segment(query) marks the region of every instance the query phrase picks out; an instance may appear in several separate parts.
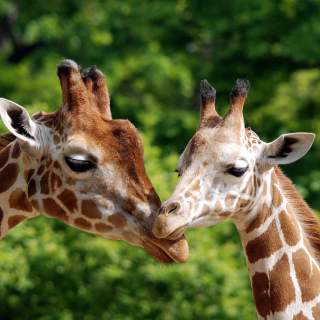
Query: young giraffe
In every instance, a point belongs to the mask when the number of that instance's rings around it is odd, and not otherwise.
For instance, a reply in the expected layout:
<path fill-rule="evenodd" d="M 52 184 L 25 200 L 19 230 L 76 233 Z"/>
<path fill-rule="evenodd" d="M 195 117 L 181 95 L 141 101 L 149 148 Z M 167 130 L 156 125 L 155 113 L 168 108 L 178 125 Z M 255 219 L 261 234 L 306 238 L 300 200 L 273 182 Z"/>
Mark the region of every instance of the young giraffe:
<path fill-rule="evenodd" d="M 146 174 L 143 161 L 143 148 L 141 140 L 135 127 L 127 120 L 112 120 L 109 103 L 109 96 L 104 77 L 100 71 L 93 67 L 81 74 L 78 65 L 70 60 L 65 60 L 57 67 L 62 89 L 63 105 L 56 113 L 38 113 L 31 119 L 24 108 L 6 99 L 0 99 L 0 116 L 11 134 L 1 137 L 0 166 L 0 233 L 1 239 L 21 221 L 43 214 L 58 219 L 76 228 L 112 239 L 124 240 L 134 245 L 144 247 L 146 251 L 159 260 L 166 262 L 177 261 L 185 261 L 188 255 L 188 247 L 185 239 L 181 238 L 176 241 L 160 241 L 152 236 L 151 229 L 154 213 L 160 206 L 160 201 Z"/>
<path fill-rule="evenodd" d="M 215 110 L 215 90 L 204 80 L 201 84 L 201 115 L 200 126 L 181 156 L 177 167 L 181 178 L 171 198 L 163 204 L 153 228 L 154 233 L 158 238 L 177 239 L 187 227 L 214 225 L 230 217 L 234 220 L 240 235 L 248 265 L 258 317 L 262 319 L 320 319 L 320 224 L 308 206 L 300 196 L 291 182 L 276 165 L 291 163 L 305 155 L 313 143 L 314 135 L 310 133 L 295 133 L 282 135 L 272 143 L 263 143 L 251 129 L 245 129 L 243 114 L 243 107 L 249 87 L 246 81 L 239 79 L 231 93 L 231 107 L 225 117 L 221 118 Z"/>

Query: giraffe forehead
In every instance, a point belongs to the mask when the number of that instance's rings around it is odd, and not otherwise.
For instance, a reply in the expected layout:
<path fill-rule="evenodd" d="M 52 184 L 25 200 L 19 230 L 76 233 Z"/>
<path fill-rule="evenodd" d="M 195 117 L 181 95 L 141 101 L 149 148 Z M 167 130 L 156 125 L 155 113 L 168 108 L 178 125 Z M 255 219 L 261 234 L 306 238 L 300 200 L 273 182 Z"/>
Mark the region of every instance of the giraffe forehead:
<path fill-rule="evenodd" d="M 99 144 L 95 142 L 95 140 L 82 133 L 78 133 L 73 135 L 67 140 L 63 149 L 65 153 L 71 155 L 71 154 L 75 155 L 79 155 L 86 153 L 94 155 L 97 159 L 102 159 L 103 157 L 103 151 Z"/>
<path fill-rule="evenodd" d="M 216 143 L 214 147 L 212 152 L 214 156 L 215 159 L 220 162 L 226 164 L 233 164 L 238 161 L 239 161 L 239 159 L 245 160 L 247 155 L 247 149 L 245 148 L 241 145 L 235 143 L 229 142 L 231 143 Z"/>
<path fill-rule="evenodd" d="M 34 120 L 50 128 L 54 144 L 60 147 L 60 144 L 69 145 L 82 147 L 82 149 L 89 149 L 101 154 L 104 153 L 108 154 L 124 148 L 141 151 L 143 147 L 137 130 L 131 122 L 127 120 L 107 120 L 102 117 L 100 113 L 92 112 L 91 113 L 85 112 L 73 115 L 58 111 L 57 112 L 49 113 L 40 112 L 32 116 Z"/>
<path fill-rule="evenodd" d="M 196 145 L 212 145 L 216 146 L 218 144 L 236 144 L 245 148 L 250 149 L 251 146 L 261 144 L 262 142 L 259 137 L 251 128 L 247 128 L 243 131 L 238 131 L 227 128 L 223 126 L 219 126 L 212 128 L 202 128 L 198 130 L 190 142 Z"/>
<path fill-rule="evenodd" d="M 217 127 L 213 128 L 202 128 L 198 130 L 190 142 L 190 148 L 192 153 L 200 149 L 204 149 L 207 153 L 209 151 L 213 152 L 218 149 L 220 151 L 226 149 L 230 147 L 233 151 L 237 149 L 241 149 L 241 146 L 245 148 L 245 145 L 240 143 L 240 132 L 235 132 L 227 128 L 223 127 Z"/>
<path fill-rule="evenodd" d="M 206 160 L 210 163 L 214 163 L 216 166 L 220 164 L 224 166 L 232 165 L 239 161 L 239 160 L 246 161 L 248 157 L 248 152 L 246 148 L 236 143 L 232 142 L 223 142 L 217 141 L 207 145 L 202 152 L 204 153 Z M 197 162 L 200 164 L 202 162 Z"/>
<path fill-rule="evenodd" d="M 81 150 L 93 153 L 95 155 L 100 159 L 109 158 L 114 155 L 118 153 L 127 154 L 134 153 L 142 156 L 142 144 L 138 135 L 134 130 L 128 130 L 125 128 L 118 127 L 112 128 L 105 128 L 105 130 L 100 130 L 96 132 L 89 132 L 85 130 L 73 132 L 66 142 L 65 149 L 77 151 L 76 150 L 82 151 Z"/>
<path fill-rule="evenodd" d="M 204 153 L 210 155 L 211 159 L 216 160 L 217 164 L 218 163 L 229 165 L 234 164 L 240 160 L 243 160 L 249 163 L 253 163 L 259 154 L 261 147 L 263 143 L 259 138 L 257 134 L 250 130 L 239 140 L 234 138 L 234 135 L 229 135 L 225 130 L 221 130 L 217 129 L 211 137 L 207 137 L 207 141 L 210 141 L 205 148 Z"/>

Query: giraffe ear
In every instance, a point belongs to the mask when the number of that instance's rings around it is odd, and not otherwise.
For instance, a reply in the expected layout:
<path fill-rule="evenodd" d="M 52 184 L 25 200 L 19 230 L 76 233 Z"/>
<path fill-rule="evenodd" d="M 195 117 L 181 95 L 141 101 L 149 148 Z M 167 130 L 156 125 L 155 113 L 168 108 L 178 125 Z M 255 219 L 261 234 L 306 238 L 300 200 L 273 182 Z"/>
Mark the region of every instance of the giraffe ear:
<path fill-rule="evenodd" d="M 311 147 L 313 143 L 315 138 L 315 134 L 311 133 L 291 133 L 287 134 L 284 134 L 271 143 L 266 144 L 264 151 L 264 160 L 268 163 L 272 165 L 287 164 L 292 163 L 298 160 L 304 156 L 308 152 Z"/>
<path fill-rule="evenodd" d="M 36 139 L 36 134 L 38 125 L 31 119 L 26 109 L 19 105 L 9 100 L 0 97 L 0 115 L 5 125 L 10 132 L 17 137 L 20 141 L 25 143 L 31 147 L 39 147 L 39 144 Z"/>

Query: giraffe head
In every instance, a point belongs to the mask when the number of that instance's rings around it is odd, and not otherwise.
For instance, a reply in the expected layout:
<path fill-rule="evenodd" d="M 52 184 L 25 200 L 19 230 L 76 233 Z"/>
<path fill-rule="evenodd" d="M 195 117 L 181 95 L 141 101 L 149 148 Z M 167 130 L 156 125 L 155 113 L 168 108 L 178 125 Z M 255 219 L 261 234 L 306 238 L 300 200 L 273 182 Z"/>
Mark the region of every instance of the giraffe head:
<path fill-rule="evenodd" d="M 145 171 L 143 159 L 143 146 L 135 126 L 127 120 L 112 120 L 107 86 L 102 72 L 93 67 L 81 73 L 79 66 L 71 60 L 64 60 L 58 67 L 57 71 L 62 89 L 63 105 L 56 113 L 37 113 L 31 118 L 25 108 L 5 99 L 0 99 L 0 112 L 3 122 L 15 138 L 15 157 L 20 159 L 19 170 L 24 172 L 28 200 L 34 209 L 41 213 L 54 217 L 80 229 L 112 239 L 127 241 L 131 244 L 143 247 L 154 257 L 164 262 L 183 261 L 187 258 L 188 250 L 186 240 L 182 238 L 176 241 L 160 241 L 152 236 L 151 228 L 155 211 L 160 207 L 160 201 Z"/>
<path fill-rule="evenodd" d="M 181 177 L 171 198 L 162 205 L 153 227 L 154 234 L 159 238 L 176 239 L 181 236 L 184 230 L 188 227 L 204 226 L 216 224 L 230 217 L 241 219 L 241 213 L 246 212 L 253 207 L 258 199 L 257 195 L 261 193 L 263 176 L 268 174 L 275 165 L 292 163 L 305 155 L 313 143 L 314 134 L 308 133 L 298 133 L 284 134 L 271 143 L 265 143 L 250 129 L 246 129 L 243 116 L 243 107 L 249 88 L 248 81 L 238 79 L 230 95 L 230 109 L 224 117 L 220 117 L 215 108 L 215 91 L 205 79 L 201 84 L 200 92 L 201 100 L 201 114 L 199 127 L 180 157 L 177 170 Z"/>

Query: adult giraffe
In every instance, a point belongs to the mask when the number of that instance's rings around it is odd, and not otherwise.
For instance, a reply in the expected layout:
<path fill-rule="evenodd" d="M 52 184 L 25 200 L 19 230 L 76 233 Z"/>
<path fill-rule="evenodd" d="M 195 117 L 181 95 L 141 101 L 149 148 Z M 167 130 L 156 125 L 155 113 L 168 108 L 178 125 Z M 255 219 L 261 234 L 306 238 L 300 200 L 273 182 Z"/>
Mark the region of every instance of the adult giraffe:
<path fill-rule="evenodd" d="M 221 118 L 215 110 L 215 90 L 204 80 L 201 84 L 201 115 L 200 126 L 181 156 L 177 167 L 181 178 L 171 198 L 163 204 L 153 229 L 155 235 L 160 238 L 177 239 L 187 227 L 193 227 L 213 225 L 231 217 L 237 226 L 247 260 L 256 307 L 259 318 L 266 319 L 320 319 L 320 224 L 316 217 L 298 193 L 292 183 L 280 170 L 276 165 L 294 162 L 306 154 L 314 141 L 314 133 L 300 133 L 284 134 L 271 143 L 262 142 L 252 130 L 244 128 L 243 107 L 249 87 L 247 81 L 238 80 L 231 94 L 231 107 L 225 117 Z"/>
<path fill-rule="evenodd" d="M 150 231 L 155 210 L 159 209 L 160 201 L 146 174 L 143 161 L 143 148 L 141 140 L 135 127 L 127 120 L 112 120 L 109 103 L 109 96 L 104 77 L 100 71 L 93 67 L 81 74 L 79 66 L 71 60 L 65 60 L 57 67 L 62 89 L 63 105 L 56 113 L 39 113 L 30 118 L 28 112 L 22 107 L 6 99 L 0 99 L 0 114 L 4 123 L 11 133 L 1 138 L 0 165 L 0 209 L 1 239 L 10 230 L 23 220 L 44 214 L 58 219 L 72 226 L 107 238 L 124 240 L 134 245 L 144 247 L 146 251 L 159 260 L 166 262 L 187 260 L 188 248 L 185 238 L 174 241 L 160 241 L 154 237 Z"/>

